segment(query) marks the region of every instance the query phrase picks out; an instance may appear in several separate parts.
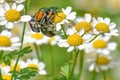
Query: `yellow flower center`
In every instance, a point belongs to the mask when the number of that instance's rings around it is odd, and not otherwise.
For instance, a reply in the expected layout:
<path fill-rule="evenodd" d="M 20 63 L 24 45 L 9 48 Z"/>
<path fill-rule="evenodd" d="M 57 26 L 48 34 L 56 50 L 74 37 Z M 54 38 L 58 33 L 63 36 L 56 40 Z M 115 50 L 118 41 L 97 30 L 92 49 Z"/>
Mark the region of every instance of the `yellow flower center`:
<path fill-rule="evenodd" d="M 62 12 L 58 12 L 54 17 L 53 21 L 54 23 L 58 23 L 65 19 L 66 18 L 66 14 L 65 14 Z"/>
<path fill-rule="evenodd" d="M 20 12 L 14 9 L 13 9 L 6 11 L 5 16 L 5 18 L 10 22 L 12 22 L 20 20 L 20 16 L 21 16 Z"/>
<path fill-rule="evenodd" d="M 110 31 L 109 27 L 106 23 L 100 22 L 101 23 L 97 23 L 96 28 L 97 30 L 101 32 L 108 33 Z"/>
<path fill-rule="evenodd" d="M 39 69 L 37 65 L 33 63 L 32 63 L 27 66 L 30 68 L 36 68 L 38 72 Z"/>
<path fill-rule="evenodd" d="M 68 36 L 67 40 L 68 44 L 70 44 L 72 46 L 78 46 L 82 44 L 83 42 L 83 40 L 81 36 L 77 34 L 73 34 L 69 36 Z"/>
<path fill-rule="evenodd" d="M 101 39 L 97 40 L 93 42 L 93 47 L 97 49 L 99 48 L 103 48 L 102 49 L 107 47 L 107 42 Z"/>
<path fill-rule="evenodd" d="M 3 80 L 11 80 L 11 75 L 7 74 L 5 74 L 2 76 Z"/>
<path fill-rule="evenodd" d="M 50 43 L 55 40 L 55 37 L 51 37 L 48 41 Z"/>
<path fill-rule="evenodd" d="M 110 60 L 105 56 L 99 56 L 97 59 L 97 65 L 105 65 L 109 64 Z"/>
<path fill-rule="evenodd" d="M 79 30 L 84 29 L 85 32 L 89 32 L 90 31 L 92 27 L 91 28 L 91 23 L 85 22 L 80 22 L 75 26 L 77 27 L 75 27 L 77 31 L 81 31 Z"/>
<path fill-rule="evenodd" d="M 20 70 L 20 64 L 18 64 L 16 68 L 16 71 L 19 72 Z M 10 68 L 11 71 L 15 70 L 14 69 L 14 65 L 11 65 Z"/>
<path fill-rule="evenodd" d="M 0 36 L 0 46 L 5 47 L 11 46 L 11 42 L 9 38 L 6 36 Z"/>
<path fill-rule="evenodd" d="M 40 33 L 34 33 L 30 35 L 32 36 L 31 37 L 35 39 L 42 39 L 44 36 Z"/>

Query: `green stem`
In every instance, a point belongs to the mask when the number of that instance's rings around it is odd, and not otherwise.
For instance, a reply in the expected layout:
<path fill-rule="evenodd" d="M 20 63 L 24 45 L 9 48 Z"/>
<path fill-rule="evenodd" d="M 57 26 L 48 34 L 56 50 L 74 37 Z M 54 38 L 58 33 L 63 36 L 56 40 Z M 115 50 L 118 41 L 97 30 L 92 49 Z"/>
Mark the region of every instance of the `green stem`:
<path fill-rule="evenodd" d="M 51 54 L 51 58 L 52 70 L 52 74 L 54 77 L 54 55 L 52 50 L 52 46 L 50 45 L 49 44 L 50 48 L 49 49 Z"/>
<path fill-rule="evenodd" d="M 74 72 L 75 67 L 77 60 L 79 52 L 78 50 L 77 52 L 75 48 L 75 57 L 72 69 L 71 70 L 69 77 L 69 80 L 73 80 L 72 79 Z"/>
<path fill-rule="evenodd" d="M 38 60 L 40 61 L 44 60 L 42 58 L 42 54 L 39 50 L 38 46 L 37 46 L 35 42 L 34 45 L 35 47 Z"/>
<path fill-rule="evenodd" d="M 98 53 L 96 56 L 95 68 L 94 66 L 93 74 L 91 80 L 95 80 L 96 78 L 96 74 L 97 74 L 95 69 L 97 65 L 97 62 L 99 55 Z"/>
<path fill-rule="evenodd" d="M 101 34 L 98 34 L 94 36 L 89 42 L 91 42 L 99 36 Z"/>
<path fill-rule="evenodd" d="M 84 50 L 81 50 L 80 53 L 80 66 L 79 64 L 80 69 L 79 67 L 79 72 L 77 78 L 79 80 L 81 80 L 81 77 L 83 69 L 84 56 Z"/>
<path fill-rule="evenodd" d="M 1 68 L 0 71 L 0 80 L 4 80 L 2 78 Z"/>
<path fill-rule="evenodd" d="M 17 65 L 21 56 L 18 56 L 14 67 L 12 76 L 11 80 L 16 80 L 15 74 Z M 22 36 L 20 49 L 21 50 L 23 46 L 24 36 L 26 28 L 26 23 L 25 21 L 22 33 Z M 28 1 L 30 3 L 31 0 L 26 0 L 25 9 L 24 8 L 25 12 L 24 10 L 25 14 L 27 14 L 28 4 L 29 6 Z"/>
<path fill-rule="evenodd" d="M 63 25 L 61 25 L 61 27 L 65 36 L 65 38 L 67 38 L 67 34 L 66 33 Z"/>
<path fill-rule="evenodd" d="M 2 49 L 0 52 L 0 58 L 1 60 L 4 52 Z"/>
<path fill-rule="evenodd" d="M 103 72 L 103 80 L 107 80 L 106 76 L 106 72 L 105 71 L 101 71 Z"/>

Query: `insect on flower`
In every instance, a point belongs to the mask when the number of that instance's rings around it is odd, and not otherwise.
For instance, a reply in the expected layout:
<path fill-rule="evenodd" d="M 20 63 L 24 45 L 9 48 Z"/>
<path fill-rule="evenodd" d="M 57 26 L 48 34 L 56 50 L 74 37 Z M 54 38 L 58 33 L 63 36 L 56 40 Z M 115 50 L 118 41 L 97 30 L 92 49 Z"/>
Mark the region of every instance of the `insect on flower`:
<path fill-rule="evenodd" d="M 40 32 L 40 31 L 44 34 L 50 37 L 54 36 L 56 34 L 55 23 L 53 21 L 54 16 L 58 11 L 57 12 L 57 7 L 52 7 L 48 8 L 44 7 L 45 8 L 42 8 L 36 13 L 35 14 L 32 18 L 31 22 L 30 20 L 29 22 L 31 29 L 35 32 Z"/>

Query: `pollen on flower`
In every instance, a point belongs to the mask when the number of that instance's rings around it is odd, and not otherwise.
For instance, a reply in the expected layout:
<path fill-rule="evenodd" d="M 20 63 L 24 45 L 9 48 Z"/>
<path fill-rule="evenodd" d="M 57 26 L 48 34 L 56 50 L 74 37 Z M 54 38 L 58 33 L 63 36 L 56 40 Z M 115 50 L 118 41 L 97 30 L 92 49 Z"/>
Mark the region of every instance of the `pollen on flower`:
<path fill-rule="evenodd" d="M 3 80 L 11 80 L 11 75 L 7 74 L 5 74 L 2 76 Z"/>
<path fill-rule="evenodd" d="M 68 36 L 67 40 L 68 44 L 70 44 L 72 46 L 78 46 L 82 44 L 83 42 L 83 40 L 81 36 L 77 34 L 73 34 L 69 36 Z"/>
<path fill-rule="evenodd" d="M 85 32 L 89 32 L 91 29 L 92 28 L 90 23 L 88 22 L 80 22 L 75 26 L 77 27 L 75 27 L 77 31 L 81 31 L 79 30 L 84 29 Z"/>
<path fill-rule="evenodd" d="M 32 63 L 27 66 L 30 68 L 37 68 L 35 69 L 39 70 L 38 66 L 36 64 Z"/>
<path fill-rule="evenodd" d="M 0 46 L 5 47 L 11 46 L 11 42 L 9 38 L 6 36 L 0 36 Z"/>
<path fill-rule="evenodd" d="M 55 37 L 51 37 L 48 41 L 49 42 L 51 42 L 55 40 Z"/>
<path fill-rule="evenodd" d="M 96 61 L 97 65 L 105 65 L 109 64 L 110 60 L 108 57 L 104 56 L 99 56 L 97 59 L 97 63 Z"/>
<path fill-rule="evenodd" d="M 93 42 L 93 47 L 97 49 L 99 48 L 103 48 L 102 49 L 107 47 L 107 42 L 101 39 L 97 40 Z"/>
<path fill-rule="evenodd" d="M 33 33 L 29 35 L 31 36 L 31 37 L 35 39 L 42 39 L 44 36 L 40 33 Z"/>
<path fill-rule="evenodd" d="M 16 71 L 19 72 L 20 70 L 20 64 L 18 64 L 16 68 Z M 14 65 L 11 65 L 10 68 L 11 71 L 15 70 L 14 69 Z"/>
<path fill-rule="evenodd" d="M 12 22 L 20 20 L 20 16 L 21 16 L 20 12 L 14 9 L 13 9 L 6 11 L 5 16 L 5 18 L 10 22 Z"/>
<path fill-rule="evenodd" d="M 58 23 L 65 19 L 66 18 L 66 14 L 65 14 L 62 12 L 58 12 L 54 17 L 53 21 L 54 23 Z"/>
<path fill-rule="evenodd" d="M 97 30 L 102 32 L 107 33 L 110 31 L 109 27 L 106 23 L 100 22 L 96 24 L 96 28 Z"/>

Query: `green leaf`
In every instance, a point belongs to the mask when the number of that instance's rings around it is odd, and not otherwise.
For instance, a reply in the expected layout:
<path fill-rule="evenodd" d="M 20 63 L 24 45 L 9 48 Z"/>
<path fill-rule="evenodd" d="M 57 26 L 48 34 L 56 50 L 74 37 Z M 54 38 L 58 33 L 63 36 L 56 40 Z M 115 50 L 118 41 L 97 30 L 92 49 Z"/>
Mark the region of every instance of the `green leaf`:
<path fill-rule="evenodd" d="M 26 47 L 24 48 L 18 52 L 18 56 L 24 56 L 22 55 L 27 54 L 31 52 L 32 51 L 31 47 Z"/>
<path fill-rule="evenodd" d="M 61 74 L 64 76 L 68 79 L 69 75 L 69 71 L 70 67 L 69 64 L 67 64 L 62 67 L 61 68 Z"/>

